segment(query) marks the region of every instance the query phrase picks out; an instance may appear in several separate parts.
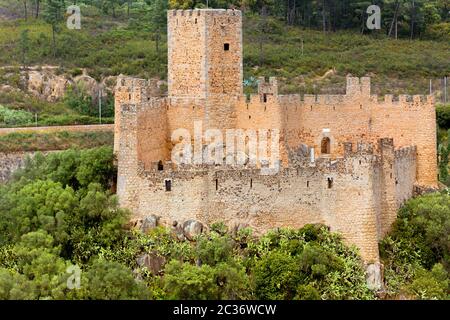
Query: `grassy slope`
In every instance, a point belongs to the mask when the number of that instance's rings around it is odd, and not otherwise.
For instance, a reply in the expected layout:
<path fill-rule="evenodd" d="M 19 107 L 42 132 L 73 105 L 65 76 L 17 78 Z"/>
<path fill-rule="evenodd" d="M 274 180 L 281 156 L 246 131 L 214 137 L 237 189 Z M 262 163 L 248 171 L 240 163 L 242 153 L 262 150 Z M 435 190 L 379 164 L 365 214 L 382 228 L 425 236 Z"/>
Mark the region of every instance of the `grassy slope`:
<path fill-rule="evenodd" d="M 100 131 L 98 132 L 60 132 L 38 133 L 14 133 L 2 136 L 0 136 L 0 152 L 31 151 L 63 150 L 73 148 L 87 149 L 107 145 L 111 145 L 112 147 L 114 137 L 113 132 L 107 131 Z"/>

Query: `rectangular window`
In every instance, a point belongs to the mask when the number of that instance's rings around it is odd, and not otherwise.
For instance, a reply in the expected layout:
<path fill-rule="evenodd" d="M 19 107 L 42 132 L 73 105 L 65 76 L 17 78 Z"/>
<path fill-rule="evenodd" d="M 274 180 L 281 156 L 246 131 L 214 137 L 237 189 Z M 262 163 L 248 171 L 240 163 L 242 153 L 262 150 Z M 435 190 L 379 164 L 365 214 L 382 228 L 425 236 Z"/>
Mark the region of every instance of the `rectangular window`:
<path fill-rule="evenodd" d="M 229 51 L 230 49 L 230 44 L 229 43 L 225 43 L 224 46 L 224 51 Z"/>
<path fill-rule="evenodd" d="M 333 179 L 332 178 L 328 178 L 328 187 L 330 190 L 333 186 Z"/>
<path fill-rule="evenodd" d="M 170 192 L 171 190 L 171 180 L 165 180 L 165 186 L 166 192 Z"/>

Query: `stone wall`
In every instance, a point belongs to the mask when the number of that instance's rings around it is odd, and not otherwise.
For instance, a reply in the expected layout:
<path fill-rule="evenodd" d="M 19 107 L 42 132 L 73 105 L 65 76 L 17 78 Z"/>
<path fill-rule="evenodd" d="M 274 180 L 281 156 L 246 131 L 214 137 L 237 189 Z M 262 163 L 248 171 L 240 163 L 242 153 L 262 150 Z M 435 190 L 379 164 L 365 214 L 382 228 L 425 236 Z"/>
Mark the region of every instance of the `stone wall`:
<path fill-rule="evenodd" d="M 313 164 L 295 168 L 284 169 L 275 175 L 262 175 L 259 169 L 243 169 L 239 170 L 226 168 L 217 169 L 199 168 L 179 169 L 166 163 L 163 171 L 153 170 L 141 172 L 140 177 L 133 181 L 133 187 L 140 191 L 134 194 L 134 211 L 137 217 L 143 217 L 154 214 L 162 217 L 161 222 L 170 226 L 175 221 L 185 221 L 193 218 L 206 223 L 222 221 L 231 226 L 251 226 L 258 234 L 277 227 L 300 227 L 309 223 L 323 223 L 330 226 L 332 230 L 342 233 L 347 242 L 358 246 L 366 261 L 378 261 L 376 200 L 373 195 L 374 178 L 376 174 L 373 167 L 380 161 L 376 156 L 368 154 L 355 154 L 350 157 L 336 162 L 325 159 Z M 166 181 L 170 181 L 170 190 L 167 189 Z"/>

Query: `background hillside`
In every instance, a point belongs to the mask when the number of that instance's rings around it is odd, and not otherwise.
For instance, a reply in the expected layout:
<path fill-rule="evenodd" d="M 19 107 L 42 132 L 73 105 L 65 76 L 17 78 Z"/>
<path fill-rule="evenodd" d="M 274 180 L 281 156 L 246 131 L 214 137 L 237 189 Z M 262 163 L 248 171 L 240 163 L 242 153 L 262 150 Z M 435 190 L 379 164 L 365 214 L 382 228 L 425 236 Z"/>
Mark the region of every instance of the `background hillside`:
<path fill-rule="evenodd" d="M 372 31 L 362 28 L 370 1 L 317 1 L 224 0 L 208 2 L 214 7 L 241 7 L 245 10 L 244 25 L 244 56 L 245 76 L 251 88 L 252 77 L 263 76 L 279 76 L 282 81 L 282 92 L 342 92 L 344 88 L 344 77 L 349 73 L 358 76 L 369 75 L 373 77 L 374 90 L 378 93 L 428 93 L 432 78 L 434 91 L 442 91 L 442 78 L 450 73 L 450 26 L 448 14 L 450 8 L 448 0 L 430 1 L 414 1 L 415 7 L 411 9 L 411 1 L 373 1 L 382 6 L 382 30 Z M 165 11 L 168 5 L 165 0 L 127 1 L 111 0 L 99 1 L 91 0 L 77 1 L 82 13 L 81 30 L 68 30 L 64 21 L 65 6 L 53 9 L 60 0 L 30 1 L 0 0 L 1 8 L 0 65 L 56 65 L 61 68 L 60 72 L 77 72 L 77 68 L 87 68 L 90 75 L 99 80 L 107 76 L 123 74 L 145 78 L 157 77 L 165 80 L 167 63 L 165 30 L 166 26 Z M 202 7 L 204 1 L 169 1 L 172 6 L 177 8 Z M 398 20 L 397 41 L 394 33 L 389 37 L 390 26 L 394 17 Z M 52 22 L 47 17 L 54 10 L 59 18 Z M 55 48 L 52 39 L 52 25 L 55 25 Z M 24 30 L 28 30 L 26 40 L 24 44 Z M 24 3 L 28 4 L 25 19 Z M 397 2 L 400 8 L 396 14 Z"/>

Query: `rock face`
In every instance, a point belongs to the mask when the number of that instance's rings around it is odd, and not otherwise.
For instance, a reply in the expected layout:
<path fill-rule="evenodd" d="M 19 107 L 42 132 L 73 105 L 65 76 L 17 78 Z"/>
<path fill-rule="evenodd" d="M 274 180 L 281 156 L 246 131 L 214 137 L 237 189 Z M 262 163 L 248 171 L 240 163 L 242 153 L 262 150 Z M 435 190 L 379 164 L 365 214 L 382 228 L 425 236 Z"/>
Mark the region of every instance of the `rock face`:
<path fill-rule="evenodd" d="M 383 287 L 383 276 L 382 272 L 383 266 L 379 263 L 375 263 L 367 266 L 366 273 L 366 279 L 368 287 L 372 290 L 381 290 Z"/>
<path fill-rule="evenodd" d="M 204 228 L 203 224 L 195 220 L 189 220 L 185 222 L 184 222 L 182 227 L 184 235 L 188 240 L 193 241 L 197 235 L 199 235 L 203 232 L 203 228 Z"/>
<path fill-rule="evenodd" d="M 67 78 L 63 75 L 57 75 L 51 70 L 44 69 L 40 71 L 38 70 L 25 71 L 21 74 L 26 78 L 26 87 L 28 91 L 39 98 L 44 99 L 48 101 L 53 102 L 64 97 L 65 92 L 70 85 L 74 83 L 72 80 Z"/>
<path fill-rule="evenodd" d="M 151 253 L 145 254 L 137 258 L 137 263 L 140 267 L 144 267 L 148 269 L 153 275 L 156 275 L 160 273 L 164 268 L 165 263 L 166 265 L 166 260 L 165 258 L 160 256 L 153 252 Z"/>

